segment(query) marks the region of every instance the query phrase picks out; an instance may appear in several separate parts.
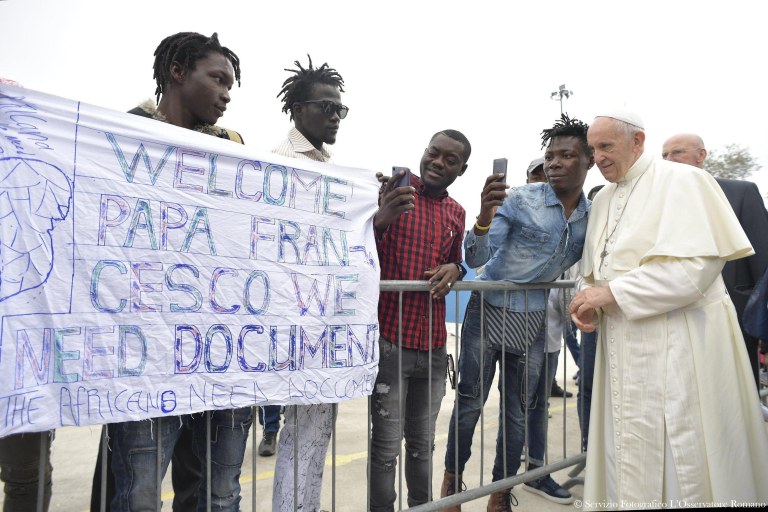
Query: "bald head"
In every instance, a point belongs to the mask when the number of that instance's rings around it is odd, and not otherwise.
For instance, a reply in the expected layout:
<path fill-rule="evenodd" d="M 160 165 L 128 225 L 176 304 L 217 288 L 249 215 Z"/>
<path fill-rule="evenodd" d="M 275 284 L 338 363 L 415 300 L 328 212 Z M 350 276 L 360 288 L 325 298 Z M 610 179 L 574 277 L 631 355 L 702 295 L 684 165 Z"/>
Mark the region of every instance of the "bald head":
<path fill-rule="evenodd" d="M 704 169 L 704 164 L 707 154 L 703 140 L 698 135 L 692 134 L 679 134 L 669 138 L 663 145 L 662 153 L 662 157 L 666 160 L 687 164 Z"/>

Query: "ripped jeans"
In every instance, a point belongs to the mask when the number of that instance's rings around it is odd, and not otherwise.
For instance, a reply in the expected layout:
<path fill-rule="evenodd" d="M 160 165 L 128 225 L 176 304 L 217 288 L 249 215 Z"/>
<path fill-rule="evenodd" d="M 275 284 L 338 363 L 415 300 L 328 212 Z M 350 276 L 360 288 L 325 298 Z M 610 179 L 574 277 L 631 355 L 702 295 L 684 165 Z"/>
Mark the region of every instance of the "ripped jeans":
<path fill-rule="evenodd" d="M 109 510 L 117 512 L 156 511 L 160 491 L 157 480 L 157 436 L 161 437 L 161 477 L 165 475 L 174 447 L 182 431 L 183 422 L 191 425 L 193 440 L 193 450 L 203 465 L 197 510 L 205 512 L 207 492 L 206 473 L 204 464 L 206 460 L 206 412 L 187 415 L 109 424 L 110 444 L 112 448 L 112 469 L 115 480 L 115 493 Z M 211 439 L 211 509 L 219 511 L 238 511 L 241 497 L 239 479 L 247 440 L 252 420 L 252 407 L 235 409 L 210 411 Z"/>
<path fill-rule="evenodd" d="M 431 350 L 431 359 L 428 351 L 401 348 L 380 337 L 379 344 L 380 357 L 378 374 L 372 397 L 372 431 L 370 461 L 370 512 L 393 512 L 396 498 L 395 488 L 397 459 L 403 437 L 405 438 L 404 470 L 408 493 L 408 508 L 431 501 L 432 497 L 430 475 L 432 453 L 434 449 L 435 426 L 441 403 L 446 391 L 446 347 Z M 400 359 L 402 363 L 402 375 L 400 371 Z"/>

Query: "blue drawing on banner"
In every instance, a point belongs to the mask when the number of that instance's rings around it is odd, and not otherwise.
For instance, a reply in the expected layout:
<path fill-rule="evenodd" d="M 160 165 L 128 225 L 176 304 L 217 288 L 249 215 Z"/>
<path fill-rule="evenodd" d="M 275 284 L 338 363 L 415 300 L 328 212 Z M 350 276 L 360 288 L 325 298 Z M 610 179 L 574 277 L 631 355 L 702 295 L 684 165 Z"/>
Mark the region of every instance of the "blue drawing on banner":
<path fill-rule="evenodd" d="M 366 247 L 361 245 L 357 245 L 349 247 L 349 252 L 352 253 L 358 252 L 362 254 L 364 259 L 364 263 L 368 264 L 371 268 L 376 269 L 376 264 L 372 252 L 367 251 Z"/>
<path fill-rule="evenodd" d="M 64 220 L 69 213 L 72 199 L 72 187 L 67 175 L 57 167 L 41 160 L 14 157 L 0 158 L 0 302 L 43 285 L 49 277 L 53 268 L 54 256 L 52 233 L 56 224 Z"/>

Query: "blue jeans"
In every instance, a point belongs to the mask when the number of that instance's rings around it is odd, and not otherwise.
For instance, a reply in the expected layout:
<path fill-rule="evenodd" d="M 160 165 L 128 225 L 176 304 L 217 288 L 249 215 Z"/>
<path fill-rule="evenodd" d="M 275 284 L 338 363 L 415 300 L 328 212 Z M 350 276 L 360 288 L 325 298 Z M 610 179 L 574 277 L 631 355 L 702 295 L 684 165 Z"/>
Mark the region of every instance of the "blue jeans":
<path fill-rule="evenodd" d="M 280 418 L 281 406 L 277 405 L 270 405 L 268 406 L 263 406 L 259 408 L 258 419 L 259 423 L 263 428 L 264 432 L 272 432 L 277 433 L 280 429 Z"/>
<path fill-rule="evenodd" d="M 172 470 L 172 484 L 174 496 L 172 506 L 172 512 L 187 512 L 194 510 L 197 506 L 201 475 L 201 464 L 199 459 L 193 451 L 192 431 L 189 425 L 185 424 L 174 447 L 171 466 Z M 115 495 L 115 483 L 112 471 L 112 450 L 111 443 L 107 443 L 106 462 L 102 458 L 103 435 L 99 447 L 92 484 L 90 512 L 101 512 L 108 509 Z M 101 493 L 102 485 L 106 486 L 105 500 L 106 506 L 103 510 L 101 504 Z M 102 466 L 105 462 L 108 468 L 106 482 L 102 483 Z"/>
<path fill-rule="evenodd" d="M 116 512 L 156 511 L 160 490 L 157 479 L 157 436 L 161 441 L 161 477 L 165 475 L 174 449 L 185 424 L 191 426 L 193 438 L 193 451 L 203 465 L 197 508 L 200 512 L 206 510 L 207 485 L 205 468 L 206 454 L 206 413 L 112 424 L 109 429 L 113 451 L 112 465 L 115 481 L 115 493 L 110 510 Z M 239 478 L 249 431 L 252 420 L 250 407 L 237 409 L 210 411 L 211 486 L 211 509 L 229 511 L 239 511 L 240 493 Z"/>
<path fill-rule="evenodd" d="M 520 458 L 525 438 L 525 413 L 523 404 L 527 403 L 529 408 L 535 406 L 539 400 L 536 391 L 544 360 L 544 328 L 530 347 L 527 354 L 527 374 L 526 369 L 526 356 L 500 351 L 481 344 L 480 295 L 474 292 L 467 306 L 461 336 L 461 351 L 459 359 L 459 370 L 458 397 L 451 416 L 445 462 L 446 471 L 462 473 L 471 453 L 471 447 L 474 431 L 494 379 L 496 362 L 501 366 L 503 353 L 503 379 L 499 380 L 500 398 L 499 427 L 493 473 L 493 482 L 516 474 L 520 464 Z M 483 359 L 481 368 L 481 350 Z"/>
<path fill-rule="evenodd" d="M 553 380 L 557 371 L 559 351 L 545 354 L 545 362 L 536 389 L 536 394 L 539 398 L 528 411 L 528 463 L 539 467 L 544 465 L 545 461 L 548 421 L 548 402 Z"/>
<path fill-rule="evenodd" d="M 590 333 L 582 333 L 581 340 L 581 357 L 582 357 L 580 374 L 579 387 L 577 399 L 577 408 L 580 421 L 582 444 L 582 450 L 586 452 L 588 441 L 592 388 L 595 361 L 597 337 L 597 331 Z"/>
<path fill-rule="evenodd" d="M 446 348 L 432 349 L 431 360 L 429 352 L 412 349 L 403 349 L 380 337 L 379 344 L 380 357 L 378 374 L 372 397 L 372 429 L 370 463 L 370 512 L 389 512 L 394 511 L 396 466 L 402 439 L 405 438 L 404 472 L 408 491 L 408 508 L 432 500 L 431 483 L 429 477 L 434 446 L 435 426 L 442 399 L 445 394 L 446 364 Z M 402 355 L 402 374 L 400 374 L 400 351 Z"/>

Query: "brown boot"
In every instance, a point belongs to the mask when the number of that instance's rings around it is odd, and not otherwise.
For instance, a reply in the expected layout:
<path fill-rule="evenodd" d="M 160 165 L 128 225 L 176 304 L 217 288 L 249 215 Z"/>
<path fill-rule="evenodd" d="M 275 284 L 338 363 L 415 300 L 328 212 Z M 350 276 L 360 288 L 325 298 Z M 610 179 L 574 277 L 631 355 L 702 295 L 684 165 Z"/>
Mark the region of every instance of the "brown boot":
<path fill-rule="evenodd" d="M 506 490 L 494 492 L 490 495 L 487 507 L 487 512 L 512 512 L 512 505 L 517 506 L 518 503 L 510 488 Z"/>
<path fill-rule="evenodd" d="M 442 483 L 440 496 L 441 498 L 453 495 L 457 492 L 462 492 L 464 487 L 461 473 L 457 474 L 446 471 L 444 473 L 444 478 Z M 439 512 L 461 512 L 461 505 L 456 505 L 448 508 L 444 508 Z M 458 480 L 458 491 L 457 488 L 457 478 Z"/>

